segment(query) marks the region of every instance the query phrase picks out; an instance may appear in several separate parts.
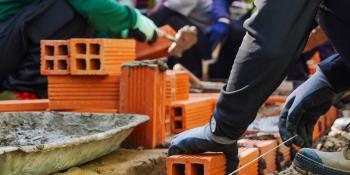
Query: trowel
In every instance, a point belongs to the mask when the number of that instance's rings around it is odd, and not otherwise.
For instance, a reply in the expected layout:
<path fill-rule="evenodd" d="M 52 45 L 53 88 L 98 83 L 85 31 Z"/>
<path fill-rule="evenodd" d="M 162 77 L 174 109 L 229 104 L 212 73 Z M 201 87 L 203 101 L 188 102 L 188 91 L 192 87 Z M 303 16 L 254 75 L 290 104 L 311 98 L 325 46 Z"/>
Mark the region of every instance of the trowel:
<path fill-rule="evenodd" d="M 171 56 L 177 57 L 181 57 L 184 51 L 192 47 L 197 41 L 197 31 L 196 27 L 192 26 L 185 26 L 177 32 L 172 28 L 168 25 L 160 27 L 157 31 L 158 37 L 156 41 L 152 44 L 141 42 L 137 42 L 136 47 L 136 60 L 152 59 L 156 59 Z"/>

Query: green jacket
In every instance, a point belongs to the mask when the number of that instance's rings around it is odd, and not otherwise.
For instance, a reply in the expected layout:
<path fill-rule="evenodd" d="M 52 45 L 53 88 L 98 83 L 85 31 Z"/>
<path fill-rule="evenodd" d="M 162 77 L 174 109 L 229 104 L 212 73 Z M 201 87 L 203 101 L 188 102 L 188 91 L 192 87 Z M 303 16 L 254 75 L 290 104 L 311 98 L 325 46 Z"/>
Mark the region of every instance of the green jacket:
<path fill-rule="evenodd" d="M 124 6 L 119 4 L 114 0 L 67 0 L 77 12 L 86 17 L 91 25 L 95 28 L 97 32 L 111 35 L 115 35 L 119 34 L 122 30 L 131 28 L 135 25 L 136 21 L 136 11 L 128 6 Z M 36 0 L 0 0 L 0 22 L 8 19 L 14 15 L 25 6 L 31 3 Z"/>

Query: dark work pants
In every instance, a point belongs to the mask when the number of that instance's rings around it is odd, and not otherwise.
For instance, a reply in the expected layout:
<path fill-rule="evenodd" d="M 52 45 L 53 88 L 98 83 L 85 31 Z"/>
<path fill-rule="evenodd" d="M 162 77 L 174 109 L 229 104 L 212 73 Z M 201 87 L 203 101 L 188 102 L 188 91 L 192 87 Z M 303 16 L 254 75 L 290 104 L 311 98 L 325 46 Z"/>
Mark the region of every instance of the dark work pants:
<path fill-rule="evenodd" d="M 272 92 L 277 88 L 279 84 L 283 81 L 290 66 L 300 55 L 304 47 L 318 9 L 320 4 L 320 0 L 256 0 L 255 3 L 258 9 L 256 13 L 249 19 L 245 23 L 245 27 L 248 31 L 238 52 L 232 68 L 228 83 L 223 89 L 215 110 L 214 117 L 216 121 L 216 127 L 215 134 L 221 136 L 226 136 L 232 139 L 238 139 L 244 132 L 248 126 L 255 118 L 258 109 Z M 348 0 L 328 0 L 329 5 L 343 7 L 348 7 Z M 332 19 L 332 14 L 328 13 L 321 17 L 321 21 Z M 345 50 L 350 45 L 339 44 L 338 46 Z M 345 9 L 342 11 L 346 17 L 350 16 Z M 338 35 L 349 35 L 344 33 L 339 33 L 342 29 L 338 31 Z M 325 29 L 326 33 L 331 29 Z M 336 48 L 338 45 L 333 42 Z M 332 41 L 334 37 L 329 37 Z"/>
<path fill-rule="evenodd" d="M 39 94 L 46 94 L 47 82 L 46 77 L 40 75 L 40 39 L 67 39 L 73 37 L 83 37 L 88 35 L 88 28 L 86 20 L 82 17 L 75 13 L 71 6 L 64 0 L 38 0 L 23 8 L 15 15 L 9 19 L 0 23 L 0 81 L 1 83 L 0 90 L 25 91 L 35 92 Z"/>

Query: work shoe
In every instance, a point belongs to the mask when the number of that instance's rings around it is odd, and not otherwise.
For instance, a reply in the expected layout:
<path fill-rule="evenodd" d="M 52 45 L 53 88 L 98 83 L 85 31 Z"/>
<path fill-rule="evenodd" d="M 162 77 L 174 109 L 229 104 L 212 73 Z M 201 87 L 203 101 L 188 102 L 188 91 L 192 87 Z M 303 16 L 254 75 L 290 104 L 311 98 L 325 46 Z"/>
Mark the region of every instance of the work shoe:
<path fill-rule="evenodd" d="M 296 167 L 300 168 L 301 170 L 305 172 L 304 174 L 337 175 L 350 175 L 350 143 L 345 150 L 340 152 L 324 152 L 316 150 L 317 149 L 304 148 L 296 154 L 293 163 Z"/>

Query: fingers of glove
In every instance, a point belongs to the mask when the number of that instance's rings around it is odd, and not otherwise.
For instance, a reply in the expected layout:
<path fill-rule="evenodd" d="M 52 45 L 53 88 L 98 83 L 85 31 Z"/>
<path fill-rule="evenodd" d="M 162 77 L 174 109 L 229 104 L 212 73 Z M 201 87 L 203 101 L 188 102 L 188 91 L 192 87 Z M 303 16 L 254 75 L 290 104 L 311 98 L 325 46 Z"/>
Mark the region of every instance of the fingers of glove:
<path fill-rule="evenodd" d="M 197 154 L 212 150 L 213 150 L 214 145 L 213 142 L 206 140 L 195 138 L 187 138 L 185 139 L 184 139 L 179 142 L 171 144 L 171 145 L 168 151 L 168 155 L 185 154 Z"/>
<path fill-rule="evenodd" d="M 287 123 L 288 115 L 290 107 L 293 103 L 294 102 L 294 98 L 287 98 L 289 99 L 286 103 L 282 111 L 281 115 L 279 119 L 279 132 L 282 139 L 284 141 L 288 140 L 289 138 L 293 136 L 293 135 L 290 134 L 287 129 Z M 292 143 L 293 142 L 289 142 L 285 144 L 285 145 L 290 147 Z"/>
<path fill-rule="evenodd" d="M 231 147 L 225 152 L 224 152 L 226 159 L 226 174 L 230 174 L 231 173 L 235 170 L 237 169 L 239 162 L 238 154 L 238 150 L 237 143 L 236 143 L 231 146 L 233 147 Z"/>
<path fill-rule="evenodd" d="M 146 41 L 146 35 L 138 29 L 133 29 L 129 30 L 129 37 L 135 38 L 135 39 L 139 41 L 144 42 Z"/>
<path fill-rule="evenodd" d="M 306 124 L 306 136 L 307 136 L 305 140 L 305 143 L 307 143 L 303 146 L 306 147 L 312 147 L 313 141 L 313 135 L 314 127 L 316 123 L 317 122 L 309 122 L 307 123 Z"/>
<path fill-rule="evenodd" d="M 296 145 L 300 147 L 303 147 L 306 143 L 307 135 L 305 126 L 304 122 L 301 122 L 298 126 L 297 131 L 298 137 L 295 138 L 293 142 Z"/>

